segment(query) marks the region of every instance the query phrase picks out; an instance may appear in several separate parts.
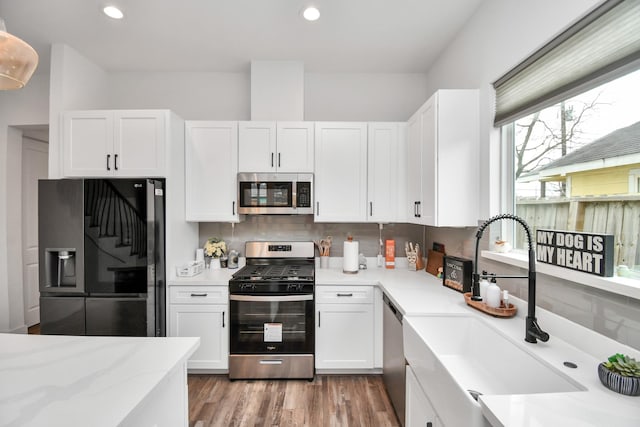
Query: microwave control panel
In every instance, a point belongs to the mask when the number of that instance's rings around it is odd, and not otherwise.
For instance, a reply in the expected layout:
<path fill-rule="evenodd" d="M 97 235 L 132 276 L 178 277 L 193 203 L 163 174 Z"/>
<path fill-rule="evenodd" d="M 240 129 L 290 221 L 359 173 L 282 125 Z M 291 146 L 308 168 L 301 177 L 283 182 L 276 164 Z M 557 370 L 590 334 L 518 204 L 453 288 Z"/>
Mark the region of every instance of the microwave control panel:
<path fill-rule="evenodd" d="M 309 208 L 312 206 L 311 193 L 311 182 L 297 182 L 297 208 Z"/>

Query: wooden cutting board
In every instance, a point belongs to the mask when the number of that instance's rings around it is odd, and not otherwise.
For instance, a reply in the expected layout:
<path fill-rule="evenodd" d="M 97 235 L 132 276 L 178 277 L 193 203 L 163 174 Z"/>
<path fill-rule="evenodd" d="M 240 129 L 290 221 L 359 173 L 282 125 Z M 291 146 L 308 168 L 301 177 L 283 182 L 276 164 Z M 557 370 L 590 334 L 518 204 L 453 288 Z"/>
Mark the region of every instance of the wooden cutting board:
<path fill-rule="evenodd" d="M 426 268 L 425 271 L 437 277 L 438 272 L 438 268 L 443 267 L 443 261 L 444 253 L 432 250 L 428 250 L 428 255 Z"/>

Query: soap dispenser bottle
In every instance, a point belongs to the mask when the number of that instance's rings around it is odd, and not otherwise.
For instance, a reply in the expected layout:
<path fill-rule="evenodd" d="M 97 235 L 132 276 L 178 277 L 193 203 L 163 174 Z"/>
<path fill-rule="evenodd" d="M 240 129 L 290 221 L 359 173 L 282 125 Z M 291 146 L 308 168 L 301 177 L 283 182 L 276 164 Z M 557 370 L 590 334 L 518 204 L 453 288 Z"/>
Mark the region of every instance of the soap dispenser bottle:
<path fill-rule="evenodd" d="M 501 295 L 501 291 L 498 285 L 497 286 L 496 278 L 494 277 L 489 285 L 486 292 L 487 293 L 486 304 L 490 307 L 495 308 L 499 308 L 500 306 Z"/>
<path fill-rule="evenodd" d="M 487 299 L 487 292 L 486 292 L 489 285 L 489 281 L 484 277 L 479 281 L 480 294 L 482 301 L 486 303 Z M 486 276 L 487 272 L 483 270 L 482 275 Z"/>

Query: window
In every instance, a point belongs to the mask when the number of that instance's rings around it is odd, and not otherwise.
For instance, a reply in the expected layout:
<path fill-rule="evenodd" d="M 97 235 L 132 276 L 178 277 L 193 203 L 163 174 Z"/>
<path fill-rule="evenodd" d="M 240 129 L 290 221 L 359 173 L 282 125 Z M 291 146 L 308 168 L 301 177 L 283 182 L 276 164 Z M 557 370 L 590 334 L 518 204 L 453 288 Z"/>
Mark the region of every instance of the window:
<path fill-rule="evenodd" d="M 510 172 L 505 187 L 513 189 L 507 208 L 526 220 L 532 229 L 549 229 L 614 234 L 614 266 L 625 265 L 631 269 L 631 275 L 640 280 L 640 99 L 637 95 L 640 91 L 640 2 L 629 0 L 608 0 L 494 83 L 496 90 L 496 126 L 502 127 L 503 148 L 513 162 L 504 169 Z M 524 232 L 515 227 L 515 248 L 525 248 Z"/>
<path fill-rule="evenodd" d="M 640 97 L 640 70 L 627 75 L 541 110 L 506 125 L 512 127 L 512 141 L 514 152 L 513 160 L 515 213 L 526 220 L 533 229 L 550 229 L 614 234 L 615 242 L 614 265 L 626 265 L 633 270 L 640 272 L 640 234 L 638 223 L 640 216 L 640 196 L 637 191 L 640 177 Z M 516 235 L 516 247 L 525 248 L 524 235 Z"/>

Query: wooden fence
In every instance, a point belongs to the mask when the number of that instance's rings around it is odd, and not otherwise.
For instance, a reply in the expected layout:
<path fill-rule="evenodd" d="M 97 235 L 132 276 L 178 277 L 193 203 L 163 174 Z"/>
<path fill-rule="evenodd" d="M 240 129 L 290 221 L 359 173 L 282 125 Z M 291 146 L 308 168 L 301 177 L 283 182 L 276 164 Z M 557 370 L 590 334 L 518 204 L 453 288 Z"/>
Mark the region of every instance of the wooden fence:
<path fill-rule="evenodd" d="M 637 247 L 640 243 L 640 196 L 622 196 L 620 197 L 598 197 L 566 199 L 532 200 L 518 200 L 516 206 L 516 214 L 524 219 L 530 226 L 535 234 L 536 229 L 549 229 L 578 231 L 609 234 L 613 234 L 615 240 L 614 265 L 624 264 L 640 270 L 640 251 Z M 526 247 L 524 232 L 521 228 L 516 228 L 516 243 L 518 248 Z"/>

